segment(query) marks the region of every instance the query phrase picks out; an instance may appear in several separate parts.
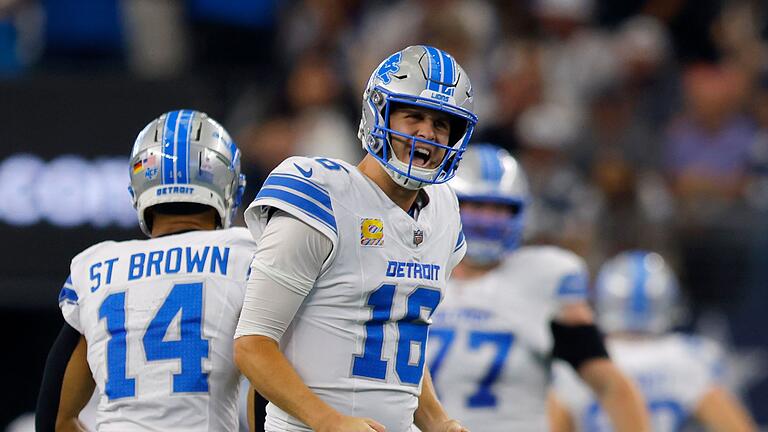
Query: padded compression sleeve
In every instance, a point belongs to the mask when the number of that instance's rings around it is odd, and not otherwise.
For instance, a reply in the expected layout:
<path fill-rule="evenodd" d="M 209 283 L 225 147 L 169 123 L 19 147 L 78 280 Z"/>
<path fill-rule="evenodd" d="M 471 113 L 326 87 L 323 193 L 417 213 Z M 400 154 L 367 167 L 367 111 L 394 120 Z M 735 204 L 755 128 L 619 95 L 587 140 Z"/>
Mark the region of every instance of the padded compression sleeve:
<path fill-rule="evenodd" d="M 332 251 L 332 243 L 325 235 L 296 218 L 283 211 L 277 211 L 269 221 L 262 235 L 253 261 L 243 306 L 234 338 L 249 335 L 260 335 L 267 336 L 279 342 L 298 309 L 314 285 L 315 281 L 320 274 L 324 263 Z"/>
<path fill-rule="evenodd" d="M 80 340 L 81 333 L 65 322 L 49 353 L 46 363 L 37 403 L 35 419 L 35 429 L 39 432 L 54 432 L 61 394 L 61 390 L 65 372 L 70 359 Z"/>
<path fill-rule="evenodd" d="M 552 357 L 559 358 L 567 362 L 576 370 L 585 362 L 592 359 L 601 358 L 610 358 L 604 344 L 603 337 L 598 328 L 594 324 L 582 325 L 565 325 L 552 320 L 550 326 L 554 342 Z"/>

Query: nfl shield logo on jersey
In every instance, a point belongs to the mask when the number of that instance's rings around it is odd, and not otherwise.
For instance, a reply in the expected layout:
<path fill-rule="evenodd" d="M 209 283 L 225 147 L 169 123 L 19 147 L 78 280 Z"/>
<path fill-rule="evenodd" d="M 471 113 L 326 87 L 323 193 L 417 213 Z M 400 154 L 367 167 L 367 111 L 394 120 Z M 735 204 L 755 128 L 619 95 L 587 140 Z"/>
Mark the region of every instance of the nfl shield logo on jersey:
<path fill-rule="evenodd" d="M 361 221 L 361 228 L 360 243 L 362 246 L 383 247 L 384 233 L 383 223 L 381 219 L 369 218 L 363 218 Z"/>
<path fill-rule="evenodd" d="M 414 244 L 417 246 L 421 244 L 423 242 L 424 238 L 423 230 L 419 229 L 414 229 L 413 240 Z"/>

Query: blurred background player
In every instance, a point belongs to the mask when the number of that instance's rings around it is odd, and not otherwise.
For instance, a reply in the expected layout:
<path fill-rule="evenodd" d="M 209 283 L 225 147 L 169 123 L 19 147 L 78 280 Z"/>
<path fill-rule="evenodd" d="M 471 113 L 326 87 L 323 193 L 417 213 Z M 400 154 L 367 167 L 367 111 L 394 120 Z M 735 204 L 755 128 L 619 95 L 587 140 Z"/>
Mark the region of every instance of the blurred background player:
<path fill-rule="evenodd" d="M 368 153 L 359 165 L 325 158 L 289 158 L 272 171 L 245 216 L 250 230 L 259 241 L 235 343 L 235 361 L 251 382 L 271 403 L 267 407 L 266 431 L 411 431 L 414 424 L 428 432 L 457 432 L 467 430 L 449 418 L 436 399 L 424 363 L 428 323 L 442 297 L 449 273 L 464 255 L 465 248 L 455 193 L 444 183 L 453 177 L 476 124 L 470 79 L 450 54 L 431 46 L 410 46 L 387 57 L 373 72 L 363 94 L 359 138 Z"/>
<path fill-rule="evenodd" d="M 525 209 L 529 202 L 526 176 L 517 161 L 505 150 L 489 144 L 474 144 L 465 154 L 461 172 L 450 183 L 457 193 L 468 250 L 465 258 L 455 269 L 444 302 L 433 318 L 434 326 L 430 331 L 428 363 L 437 392 L 446 409 L 475 431 L 540 431 L 548 429 L 546 404 L 552 356 L 567 361 L 597 394 L 608 410 L 618 430 L 630 431 L 647 430 L 647 420 L 639 393 L 608 357 L 585 300 L 588 275 L 583 260 L 571 252 L 552 246 L 521 246 Z"/>
<path fill-rule="evenodd" d="M 768 325 L 768 125 L 768 2 L 757 0 L 529 0 L 395 0 L 390 2 L 353 0 L 240 1 L 4 0 L 0 9 L 0 116 L 4 133 L 0 147 L 0 235 L 8 246 L 0 261 L 0 327 L 15 329 L 5 334 L 4 344 L 25 349 L 5 358 L 5 397 L 0 409 L 0 431 L 33 416 L 41 379 L 47 354 L 62 325 L 57 296 L 73 255 L 100 241 L 135 239 L 141 235 L 125 184 L 126 144 L 150 118 L 175 106 L 194 106 L 222 122 L 238 144 L 248 181 L 244 201 L 250 203 L 271 171 L 291 155 L 322 155 L 356 163 L 365 153 L 354 133 L 359 124 L 360 97 L 368 76 L 386 55 L 411 44 L 427 44 L 451 53 L 472 79 L 476 113 L 482 120 L 474 130 L 473 140 L 500 143 L 518 159 L 529 178 L 532 204 L 527 207 L 526 243 L 540 240 L 572 250 L 584 259 L 595 276 L 600 265 L 621 250 L 657 250 L 674 266 L 690 300 L 691 325 L 728 348 L 728 387 L 741 396 L 758 423 L 768 429 L 768 332 L 754 331 Z"/>
<path fill-rule="evenodd" d="M 718 381 L 722 371 L 721 353 L 718 345 L 709 339 L 669 332 L 682 313 L 676 276 L 660 254 L 638 250 L 620 253 L 605 263 L 599 274 L 596 290 L 596 309 L 598 325 L 609 334 L 608 348 L 616 364 L 638 384 L 644 396 L 652 418 L 653 430 L 661 432 L 681 430 L 689 421 L 695 420 L 711 431 L 755 431 L 756 427 L 746 410 Z M 613 430 L 606 424 L 603 412 L 591 391 L 580 384 L 566 368 L 556 365 L 556 397 L 553 401 L 553 426 L 556 431 L 602 431 Z"/>
<path fill-rule="evenodd" d="M 96 389 L 99 399 L 96 424 L 98 430 L 182 430 L 186 431 L 237 430 L 239 374 L 232 361 L 232 339 L 244 295 L 249 265 L 256 245 L 245 228 L 229 228 L 238 207 L 246 180 L 240 173 L 240 152 L 225 129 L 204 113 L 191 110 L 169 111 L 147 125 L 137 137 L 130 159 L 130 189 L 142 231 L 151 239 L 119 242 L 103 241 L 73 258 L 70 272 L 58 299 L 66 322 L 49 354 L 38 404 L 36 423 L 38 431 L 84 430 L 77 416 Z"/>

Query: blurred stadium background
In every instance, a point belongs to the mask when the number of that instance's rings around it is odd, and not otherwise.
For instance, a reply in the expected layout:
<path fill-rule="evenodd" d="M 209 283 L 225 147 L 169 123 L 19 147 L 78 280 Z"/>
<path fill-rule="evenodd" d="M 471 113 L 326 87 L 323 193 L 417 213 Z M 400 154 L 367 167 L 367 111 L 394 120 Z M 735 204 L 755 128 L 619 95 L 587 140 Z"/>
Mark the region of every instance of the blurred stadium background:
<path fill-rule="evenodd" d="M 252 199 L 266 174 L 282 159 L 292 154 L 325 155 L 354 161 L 363 154 L 356 135 L 362 86 L 379 59 L 409 44 L 428 43 L 451 52 L 472 77 L 480 120 L 475 142 L 490 141 L 510 149 L 525 165 L 535 194 L 534 213 L 528 220 L 528 240 L 560 244 L 586 257 L 593 272 L 605 258 L 627 248 L 658 250 L 674 263 L 691 304 L 684 327 L 720 340 L 729 353 L 726 383 L 743 397 L 760 423 L 768 426 L 768 4 L 763 0 L 306 0 L 0 0 L 0 237 L 5 238 L 0 265 L 0 318 L 4 336 L 0 430 L 24 412 L 33 411 L 46 353 L 62 323 L 56 296 L 68 273 L 69 258 L 99 240 L 141 238 L 127 192 L 127 158 L 136 133 L 151 119 L 170 109 L 193 108 L 207 112 L 226 126 L 242 149 L 249 182 L 245 200 Z"/>

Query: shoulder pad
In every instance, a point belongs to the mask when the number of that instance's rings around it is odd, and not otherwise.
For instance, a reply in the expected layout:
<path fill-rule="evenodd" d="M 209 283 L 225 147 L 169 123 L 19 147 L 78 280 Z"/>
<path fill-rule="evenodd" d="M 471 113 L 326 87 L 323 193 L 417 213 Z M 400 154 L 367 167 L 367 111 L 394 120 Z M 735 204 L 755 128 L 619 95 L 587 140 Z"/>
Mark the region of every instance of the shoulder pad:
<path fill-rule="evenodd" d="M 542 268 L 546 268 L 548 272 L 562 274 L 578 272 L 581 273 L 586 273 L 586 264 L 583 258 L 568 250 L 554 246 L 523 246 L 517 251 L 513 253 L 528 263 L 534 266 L 539 266 Z"/>
<path fill-rule="evenodd" d="M 226 244 L 249 249 L 256 249 L 256 244 L 247 228 L 243 227 L 232 227 L 230 228 L 216 231 L 212 231 L 216 237 L 218 241 Z"/>
<path fill-rule="evenodd" d="M 73 266 L 77 262 L 81 261 L 89 257 L 97 254 L 121 242 L 116 241 L 108 240 L 93 245 L 87 248 L 76 255 L 71 261 Z M 127 241 L 133 241 L 132 239 Z"/>
<path fill-rule="evenodd" d="M 345 162 L 324 158 L 291 157 L 287 159 L 271 172 L 253 202 L 246 211 L 246 221 L 250 229 L 254 231 L 253 223 L 266 224 L 265 209 L 272 207 L 280 209 L 296 217 L 326 235 L 335 243 L 338 235 L 332 197 L 343 191 L 349 181 L 349 168 Z"/>
<path fill-rule="evenodd" d="M 686 348 L 693 356 L 711 364 L 715 364 L 720 362 L 723 360 L 724 352 L 721 345 L 713 339 L 707 337 L 696 335 L 687 335 L 678 333 L 674 335 L 683 343 Z"/>
<path fill-rule="evenodd" d="M 552 288 L 544 291 L 548 292 L 547 296 L 553 296 L 560 299 L 581 300 L 586 300 L 588 295 L 589 275 L 585 261 L 573 252 L 554 246 L 524 246 L 512 254 L 513 259 L 519 260 L 523 268 L 532 269 L 542 269 L 548 276 L 547 280 L 552 280 L 546 284 Z"/>

